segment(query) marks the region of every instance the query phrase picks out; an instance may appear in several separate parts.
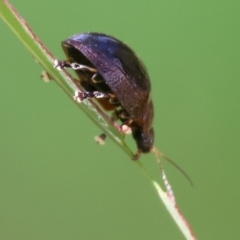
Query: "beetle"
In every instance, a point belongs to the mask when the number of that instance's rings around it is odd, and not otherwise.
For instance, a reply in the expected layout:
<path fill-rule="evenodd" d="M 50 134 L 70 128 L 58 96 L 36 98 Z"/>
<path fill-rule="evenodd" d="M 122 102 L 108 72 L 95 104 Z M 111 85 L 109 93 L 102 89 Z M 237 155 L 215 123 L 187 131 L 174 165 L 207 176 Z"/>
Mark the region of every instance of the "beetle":
<path fill-rule="evenodd" d="M 80 80 L 81 86 L 87 91 L 83 94 L 77 93 L 75 99 L 79 101 L 89 98 L 97 98 L 101 106 L 106 110 L 114 110 L 116 116 L 123 124 L 131 129 L 133 138 L 136 142 L 138 150 L 132 159 L 136 160 L 140 157 L 141 153 L 147 153 L 152 150 L 154 141 L 154 131 L 152 126 L 154 113 L 153 104 L 151 97 L 151 85 L 148 73 L 144 65 L 131 48 L 121 41 L 109 35 L 101 33 L 90 32 L 75 35 L 62 42 L 62 47 L 67 57 L 67 61 L 55 61 L 55 67 L 59 69 L 67 67 L 72 68 L 77 74 Z"/>
<path fill-rule="evenodd" d="M 115 112 L 115 119 L 119 119 L 122 123 L 122 128 L 127 127 L 131 128 L 132 135 L 137 145 L 138 150 L 132 159 L 137 161 L 142 153 L 149 153 L 150 151 L 154 153 L 162 174 L 163 181 L 170 196 L 174 199 L 171 188 L 161 164 L 160 156 L 164 158 L 177 168 L 186 178 L 193 187 L 193 184 L 188 175 L 174 162 L 153 146 L 154 140 L 153 120 L 154 114 L 153 103 L 151 97 L 151 85 L 148 73 L 142 62 L 130 47 L 121 41 L 107 34 L 91 32 L 74 35 L 61 42 L 67 61 L 55 60 L 54 67 L 60 70 L 64 68 L 70 68 L 74 70 L 78 76 L 80 84 L 87 92 L 75 92 L 74 99 L 80 102 L 85 99 L 96 98 L 101 106 L 106 110 Z"/>

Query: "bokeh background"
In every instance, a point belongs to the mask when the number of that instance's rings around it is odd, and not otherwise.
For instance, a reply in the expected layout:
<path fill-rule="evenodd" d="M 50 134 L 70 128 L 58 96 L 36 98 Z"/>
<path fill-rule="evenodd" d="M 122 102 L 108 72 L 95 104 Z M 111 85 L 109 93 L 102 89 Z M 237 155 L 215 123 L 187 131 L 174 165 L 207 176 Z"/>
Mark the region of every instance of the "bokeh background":
<path fill-rule="evenodd" d="M 198 239 L 240 239 L 239 229 L 240 197 L 239 189 L 240 177 L 239 171 L 240 163 L 240 116 L 239 111 L 240 93 L 240 28 L 239 1 L 207 0 L 197 1 L 121 1 L 99 0 L 92 1 L 22 0 L 11 0 L 12 3 L 57 58 L 65 59 L 59 42 L 74 34 L 89 31 L 95 31 L 107 33 L 117 37 L 132 47 L 143 60 L 148 69 L 152 83 L 152 94 L 155 106 L 155 128 L 156 138 L 155 145 L 171 158 L 175 160 L 193 179 L 195 185 L 192 189 L 179 172 L 165 161 L 164 166 L 175 192 L 179 206 L 192 226 Z M 118 146 L 109 140 L 103 148 L 95 144 L 93 137 L 101 132 L 66 96 L 54 82 L 44 83 L 39 77 L 42 70 L 4 23 L 0 21 L 1 42 L 0 47 L 1 62 L 0 81 L 0 107 L 1 111 L 0 132 L 0 239 L 8 240 L 69 239 L 116 239 L 184 239 L 159 200 L 155 191 L 145 176 Z M 141 160 L 155 178 L 160 179 L 158 170 L 153 155 L 143 155 Z M 131 147 L 135 148 L 134 142 L 128 136 Z"/>

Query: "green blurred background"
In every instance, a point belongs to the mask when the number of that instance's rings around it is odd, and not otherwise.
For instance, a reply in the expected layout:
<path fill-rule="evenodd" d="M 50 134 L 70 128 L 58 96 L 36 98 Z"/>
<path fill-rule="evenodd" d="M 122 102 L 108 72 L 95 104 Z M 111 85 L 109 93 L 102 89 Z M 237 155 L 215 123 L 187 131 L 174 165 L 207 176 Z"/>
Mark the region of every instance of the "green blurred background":
<path fill-rule="evenodd" d="M 240 28 L 239 1 L 144 1 L 113 1 L 107 0 L 85 1 L 48 1 L 12 0 L 11 2 L 58 59 L 65 59 L 59 42 L 74 34 L 89 31 L 95 31 L 107 33 L 117 37 L 132 47 L 143 60 L 148 69 L 152 83 L 152 94 L 155 106 L 155 128 L 156 138 L 155 145 L 171 158 L 175 160 L 193 179 L 195 185 L 192 189 L 184 178 L 168 163 L 164 162 L 165 169 L 173 187 L 179 206 L 191 224 L 198 239 L 240 239 L 239 229 L 240 197 L 239 191 L 240 141 L 239 113 L 240 89 Z M 116 144 L 109 140 L 103 148 L 94 143 L 93 137 L 101 132 L 66 96 L 54 82 L 47 84 L 40 80 L 41 69 L 5 24 L 0 20 L 1 45 L 0 98 L 1 117 L 0 126 L 0 239 L 8 240 L 69 239 L 149 239 L 184 239 L 159 200 L 149 181 Z M 149 154 L 140 159 L 156 178 L 161 179 L 153 156 Z M 128 136 L 131 146 L 135 149 L 135 143 Z"/>

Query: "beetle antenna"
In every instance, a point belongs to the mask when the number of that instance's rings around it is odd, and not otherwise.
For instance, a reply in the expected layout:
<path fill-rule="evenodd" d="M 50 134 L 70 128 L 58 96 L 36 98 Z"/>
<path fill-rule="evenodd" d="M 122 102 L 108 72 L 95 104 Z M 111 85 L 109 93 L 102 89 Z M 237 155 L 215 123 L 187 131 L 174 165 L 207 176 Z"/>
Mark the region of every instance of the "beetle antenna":
<path fill-rule="evenodd" d="M 161 164 L 160 158 L 162 157 L 163 158 L 170 163 L 176 168 L 180 171 L 190 184 L 192 186 L 194 185 L 191 179 L 185 171 L 178 165 L 172 160 L 165 155 L 160 151 L 154 147 L 153 146 L 152 151 L 155 155 L 157 159 L 158 164 L 162 165 Z M 160 171 L 162 167 L 160 166 L 159 165 L 160 169 Z"/>
<path fill-rule="evenodd" d="M 161 172 L 162 177 L 165 187 L 166 188 L 168 197 L 169 197 L 175 206 L 176 203 L 174 193 L 170 184 L 168 180 L 162 165 L 160 158 L 162 155 L 163 154 L 159 151 L 154 147 L 153 146 L 152 151 L 154 154 L 156 158 L 156 160 L 158 164 L 159 168 Z"/>

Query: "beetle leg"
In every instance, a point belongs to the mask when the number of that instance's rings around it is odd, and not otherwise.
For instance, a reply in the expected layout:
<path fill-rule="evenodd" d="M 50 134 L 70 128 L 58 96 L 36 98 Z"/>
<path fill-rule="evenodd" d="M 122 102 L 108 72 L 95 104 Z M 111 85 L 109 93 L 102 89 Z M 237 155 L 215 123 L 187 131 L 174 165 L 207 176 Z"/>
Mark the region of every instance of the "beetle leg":
<path fill-rule="evenodd" d="M 71 63 L 69 64 L 72 69 L 75 70 L 87 70 L 87 71 L 96 73 L 98 71 L 94 68 L 92 68 L 85 65 L 79 64 L 75 62 L 73 63 Z"/>
<path fill-rule="evenodd" d="M 101 83 L 103 80 L 100 78 L 96 78 L 98 74 L 98 72 L 94 73 L 91 79 L 92 82 L 98 84 L 96 83 Z"/>
<path fill-rule="evenodd" d="M 75 62 L 71 63 L 66 61 L 59 60 L 55 60 L 54 63 L 54 68 L 59 69 L 57 70 L 61 70 L 65 68 L 70 68 L 74 70 L 85 70 L 96 73 L 98 71 L 94 68 L 92 68 Z"/>
<path fill-rule="evenodd" d="M 132 121 L 131 122 L 128 120 L 131 120 L 129 114 L 124 110 L 120 110 L 118 113 L 119 120 L 120 118 L 122 121 L 126 121 L 123 123 L 126 125 L 130 125 Z"/>
<path fill-rule="evenodd" d="M 121 105 L 120 104 L 118 100 L 115 96 L 114 94 L 113 96 L 109 98 L 109 103 L 110 103 L 117 106 L 117 105 Z"/>
<path fill-rule="evenodd" d="M 141 154 L 142 153 L 140 149 L 139 148 L 137 152 L 136 153 L 135 155 L 134 153 L 134 157 L 133 155 L 132 160 L 138 160 L 140 158 Z"/>
<path fill-rule="evenodd" d="M 132 130 L 130 126 L 133 121 L 131 118 L 127 118 L 129 119 L 125 121 L 121 126 L 122 129 L 125 134 L 131 134 L 132 132 Z"/>
<path fill-rule="evenodd" d="M 74 100 L 75 100 L 80 103 L 81 102 L 85 99 L 98 98 L 109 98 L 111 94 L 101 92 L 97 91 L 89 92 L 84 92 L 76 91 L 74 97 L 73 96 Z"/>
<path fill-rule="evenodd" d="M 115 110 L 115 114 L 119 120 L 120 119 L 123 123 L 120 126 L 122 130 L 125 134 L 131 134 L 132 132 L 132 131 L 130 126 L 133 121 L 130 117 L 128 113 L 123 109 L 119 109 L 121 110 Z"/>
<path fill-rule="evenodd" d="M 132 132 L 132 131 L 131 127 L 127 126 L 129 125 L 123 124 L 121 126 L 122 131 L 126 134 L 131 134 Z"/>
<path fill-rule="evenodd" d="M 57 60 L 58 59 L 54 60 L 54 66 L 53 67 L 60 71 L 65 68 L 71 68 L 70 63 L 66 62 L 67 61 Z"/>

